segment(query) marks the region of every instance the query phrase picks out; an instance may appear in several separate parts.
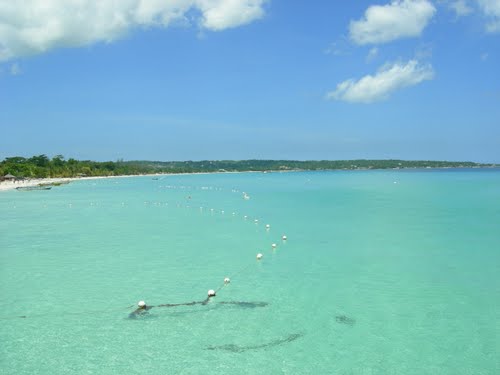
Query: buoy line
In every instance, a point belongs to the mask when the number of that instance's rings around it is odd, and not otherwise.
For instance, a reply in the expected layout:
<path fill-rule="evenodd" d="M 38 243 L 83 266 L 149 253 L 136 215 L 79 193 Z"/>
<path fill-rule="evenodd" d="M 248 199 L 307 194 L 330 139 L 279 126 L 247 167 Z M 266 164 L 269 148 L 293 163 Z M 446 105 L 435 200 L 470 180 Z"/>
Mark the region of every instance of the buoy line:
<path fill-rule="evenodd" d="M 225 277 L 221 285 L 215 289 L 208 290 L 206 300 L 178 303 L 168 303 L 156 305 L 147 305 L 144 300 L 139 301 L 135 310 L 129 314 L 129 318 L 135 318 L 145 313 L 152 308 L 189 306 L 200 305 L 207 305 L 211 298 L 216 297 L 217 293 L 230 284 L 232 279 L 254 266 L 254 263 L 249 263 L 230 275 Z M 122 311 L 125 309 L 129 309 L 135 305 L 131 305 L 124 308 L 111 308 L 100 310 L 91 310 L 75 312 L 66 312 L 58 313 L 57 316 L 92 314 L 108 313 L 112 311 Z M 266 302 L 225 301 L 218 301 L 217 304 L 228 305 L 260 307 L 268 306 Z M 15 319 L 38 318 L 49 316 L 53 316 L 53 313 L 41 313 L 43 314 L 25 315 L 17 315 L 0 317 L 1 320 Z M 143 201 L 144 205 L 153 206 L 169 206 L 169 202 L 159 202 Z M 214 216 L 215 212 L 219 212 L 223 217 L 225 211 L 212 208 L 210 210 L 210 216 Z M 259 263 L 264 256 L 261 252 L 256 254 L 256 259 Z M 183 206 L 177 201 L 177 208 L 190 208 L 190 206 Z M 266 232 L 270 231 L 271 225 L 266 223 L 265 228 Z M 100 206 L 99 202 L 90 202 L 90 206 Z M 272 250 L 275 250 L 277 246 L 276 243 L 271 243 Z M 120 206 L 125 207 L 129 206 L 125 202 L 121 202 Z M 287 236 L 282 234 L 282 241 L 287 241 Z M 259 219 L 253 219 L 255 225 L 259 224 Z M 223 191 L 223 188 L 215 188 L 214 191 Z M 205 212 L 204 207 L 200 206 L 200 212 Z M 248 220 L 248 216 L 244 214 L 243 219 Z M 232 217 L 237 216 L 233 210 Z M 240 192 L 233 188 L 232 192 Z M 71 202 L 67 207 L 72 208 Z M 245 192 L 245 197 L 249 197 Z M 191 194 L 188 199 L 191 200 Z M 182 189 L 186 189 L 183 185 Z"/>
<path fill-rule="evenodd" d="M 254 265 L 248 264 L 231 275 L 231 277 L 226 276 L 223 280 L 222 284 L 217 288 L 208 290 L 206 299 L 202 301 L 193 301 L 184 303 L 168 304 L 163 304 L 155 306 L 149 306 L 143 301 L 139 301 L 137 309 L 129 315 L 131 317 L 135 317 L 147 312 L 150 309 L 154 307 L 173 307 L 184 306 L 203 305 L 207 305 L 211 298 L 216 297 L 217 293 L 230 284 L 231 279 L 245 271 Z M 224 217 L 225 210 L 217 210 L 213 208 L 210 208 L 210 216 L 213 217 L 217 211 Z M 256 254 L 256 260 L 261 261 L 264 255 L 260 252 Z M 266 232 L 270 232 L 271 225 L 266 223 L 265 228 Z M 276 250 L 277 246 L 276 242 L 271 244 L 271 250 Z M 245 200 L 249 200 L 249 195 L 243 191 L 243 196 Z M 259 225 L 259 219 L 255 218 L 253 221 L 255 225 Z M 287 240 L 287 236 L 283 234 L 281 238 L 283 242 Z M 204 206 L 200 206 L 199 213 L 204 213 Z M 248 216 L 244 214 L 243 219 L 247 221 Z M 236 214 L 233 210 L 232 216 L 236 216 Z M 177 208 L 183 207 L 178 203 Z M 232 192 L 236 192 L 238 190 L 233 189 Z M 240 304 L 245 302 L 236 302 Z M 229 303 L 227 302 L 218 302 L 221 303 Z M 190 195 L 188 199 L 192 199 Z M 189 208 L 189 205 L 184 207 Z"/>

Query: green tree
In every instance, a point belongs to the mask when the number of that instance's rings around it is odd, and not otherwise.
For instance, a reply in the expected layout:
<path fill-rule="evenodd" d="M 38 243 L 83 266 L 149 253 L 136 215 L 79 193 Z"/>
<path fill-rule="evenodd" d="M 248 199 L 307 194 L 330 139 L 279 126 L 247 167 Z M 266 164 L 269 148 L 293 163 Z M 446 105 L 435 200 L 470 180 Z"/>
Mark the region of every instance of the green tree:
<path fill-rule="evenodd" d="M 64 166 L 65 162 L 64 161 L 64 156 L 59 154 L 59 155 L 54 156 L 51 161 L 53 166 L 57 167 L 61 167 Z"/>
<path fill-rule="evenodd" d="M 48 166 L 50 161 L 47 155 L 43 154 L 42 155 L 34 156 L 27 160 L 29 161 L 29 162 L 34 164 L 38 167 L 46 167 Z"/>

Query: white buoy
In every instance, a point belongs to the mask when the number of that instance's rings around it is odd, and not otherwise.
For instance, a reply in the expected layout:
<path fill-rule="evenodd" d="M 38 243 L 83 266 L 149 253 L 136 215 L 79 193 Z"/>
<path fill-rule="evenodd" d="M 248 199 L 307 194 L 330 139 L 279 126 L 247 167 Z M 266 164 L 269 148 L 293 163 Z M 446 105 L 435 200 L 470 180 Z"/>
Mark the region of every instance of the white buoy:
<path fill-rule="evenodd" d="M 224 279 L 224 284 L 229 284 L 230 283 L 230 279 L 231 278 L 227 277 L 225 278 Z"/>
<path fill-rule="evenodd" d="M 216 294 L 217 293 L 213 290 L 209 290 L 208 293 L 208 297 L 214 297 Z"/>
<path fill-rule="evenodd" d="M 259 253 L 258 253 L 256 257 L 257 260 L 260 260 L 263 256 L 263 254 Z"/>
<path fill-rule="evenodd" d="M 270 224 L 266 224 L 266 229 L 270 229 Z"/>
<path fill-rule="evenodd" d="M 273 249 L 277 247 L 276 243 L 274 243 L 271 245 Z"/>
<path fill-rule="evenodd" d="M 138 305 L 139 308 L 143 308 L 147 306 L 146 305 L 145 301 L 141 300 L 142 301 L 139 301 L 137 305 Z"/>
<path fill-rule="evenodd" d="M 245 221 L 248 217 L 247 215 L 244 215 L 244 216 Z"/>
<path fill-rule="evenodd" d="M 258 219 L 256 219 L 254 221 L 256 225 L 258 223 Z"/>
<path fill-rule="evenodd" d="M 287 236 L 285 235 L 283 235 L 282 238 L 283 241 L 286 241 L 287 240 Z"/>

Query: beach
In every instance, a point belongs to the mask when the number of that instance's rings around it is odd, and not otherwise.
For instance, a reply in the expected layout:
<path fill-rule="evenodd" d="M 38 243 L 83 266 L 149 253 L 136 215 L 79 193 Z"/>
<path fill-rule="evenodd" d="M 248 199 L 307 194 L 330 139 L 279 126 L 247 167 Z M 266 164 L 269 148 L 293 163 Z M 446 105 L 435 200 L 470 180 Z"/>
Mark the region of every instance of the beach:
<path fill-rule="evenodd" d="M 33 187 L 42 185 L 46 185 L 64 183 L 68 183 L 74 180 L 74 178 L 48 178 L 44 179 L 37 179 L 15 180 L 0 181 L 0 191 L 4 191 L 13 190 L 22 187 L 22 188 L 29 187 Z"/>
<path fill-rule="evenodd" d="M 0 191 L 14 190 L 18 188 L 34 187 L 39 186 L 48 186 L 53 185 L 70 183 L 74 181 L 80 181 L 102 179 L 114 178 L 137 177 L 133 175 L 125 175 L 121 176 L 97 176 L 83 177 L 61 178 L 38 178 L 19 180 L 10 180 L 0 181 Z M 159 176 L 154 174 L 153 176 Z"/>

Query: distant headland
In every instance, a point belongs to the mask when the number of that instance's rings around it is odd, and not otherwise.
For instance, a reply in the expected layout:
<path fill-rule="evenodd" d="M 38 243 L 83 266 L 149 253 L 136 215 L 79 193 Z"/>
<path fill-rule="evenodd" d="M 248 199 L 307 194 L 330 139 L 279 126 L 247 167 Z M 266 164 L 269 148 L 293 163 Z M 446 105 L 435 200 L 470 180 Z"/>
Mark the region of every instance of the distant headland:
<path fill-rule="evenodd" d="M 93 177 L 158 174 L 202 173 L 233 172 L 310 171 L 339 170 L 401 169 L 432 168 L 489 168 L 500 167 L 500 164 L 490 164 L 470 162 L 432 161 L 384 160 L 311 160 L 307 161 L 289 160 L 214 160 L 192 161 L 125 161 L 121 160 L 101 162 L 87 160 L 65 159 L 61 154 L 50 158 L 45 155 L 39 155 L 28 158 L 22 157 L 8 157 L 0 162 L 0 179 L 60 178 Z"/>

